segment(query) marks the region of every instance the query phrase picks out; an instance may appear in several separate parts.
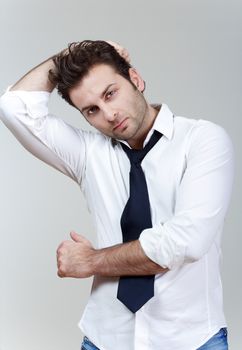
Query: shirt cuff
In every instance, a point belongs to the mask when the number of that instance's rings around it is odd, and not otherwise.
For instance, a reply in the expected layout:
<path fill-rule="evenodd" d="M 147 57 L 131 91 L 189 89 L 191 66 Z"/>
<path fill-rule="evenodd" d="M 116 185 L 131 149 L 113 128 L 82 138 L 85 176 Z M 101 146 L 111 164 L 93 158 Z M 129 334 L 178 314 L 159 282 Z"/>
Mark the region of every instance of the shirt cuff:
<path fill-rule="evenodd" d="M 180 267 L 184 262 L 185 258 L 186 246 L 179 244 L 172 240 L 171 235 L 167 233 L 162 223 L 156 225 L 151 228 L 143 230 L 139 238 L 140 243 L 146 255 L 153 261 L 162 267 L 167 268 L 171 270 Z"/>
<path fill-rule="evenodd" d="M 18 97 L 24 105 L 25 105 L 27 114 L 33 118 L 40 118 L 47 115 L 48 113 L 48 104 L 50 97 L 51 93 L 46 91 L 31 91 L 17 90 L 9 91 L 12 86 L 11 84 L 6 90 L 5 94 L 4 94 L 7 98 L 7 96 L 14 97 Z"/>

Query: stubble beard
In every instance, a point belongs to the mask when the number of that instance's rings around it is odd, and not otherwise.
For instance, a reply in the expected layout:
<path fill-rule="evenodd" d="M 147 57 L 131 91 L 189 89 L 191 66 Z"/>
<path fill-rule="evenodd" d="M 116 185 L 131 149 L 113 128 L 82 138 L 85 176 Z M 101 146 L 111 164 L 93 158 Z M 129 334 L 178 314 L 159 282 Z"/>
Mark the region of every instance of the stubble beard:
<path fill-rule="evenodd" d="M 134 109 L 134 114 L 132 115 L 127 115 L 128 121 L 128 125 L 121 130 L 123 131 L 115 130 L 111 131 L 111 129 L 109 133 L 103 131 L 104 134 L 112 138 L 125 141 L 127 142 L 131 140 L 139 139 L 145 131 L 145 128 L 147 123 L 146 119 L 148 118 L 148 109 L 149 111 L 148 105 L 142 93 L 141 93 L 137 91 L 138 94 L 136 100 L 135 98 L 134 106 L 133 111 Z"/>
<path fill-rule="evenodd" d="M 132 140 L 138 139 L 143 136 L 142 135 L 142 134 L 145 130 L 145 124 L 148 112 L 148 105 L 142 94 L 140 93 L 139 101 L 137 101 L 136 108 L 135 117 L 131 118 L 131 123 L 132 124 L 133 121 L 132 129 L 129 133 L 120 137 L 119 139 L 127 141 Z M 127 130 L 128 128 L 130 126 L 127 126 Z"/>

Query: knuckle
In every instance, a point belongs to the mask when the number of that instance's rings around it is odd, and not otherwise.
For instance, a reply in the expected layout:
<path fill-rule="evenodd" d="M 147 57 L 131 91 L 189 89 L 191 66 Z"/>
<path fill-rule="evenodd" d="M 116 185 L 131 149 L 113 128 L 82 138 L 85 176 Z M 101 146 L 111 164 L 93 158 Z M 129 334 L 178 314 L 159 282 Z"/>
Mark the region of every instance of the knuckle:
<path fill-rule="evenodd" d="M 64 277 L 65 276 L 65 272 L 63 267 L 61 265 L 58 269 L 57 273 L 59 277 Z"/>
<path fill-rule="evenodd" d="M 64 277 L 58 269 L 57 273 L 58 277 L 63 278 Z"/>

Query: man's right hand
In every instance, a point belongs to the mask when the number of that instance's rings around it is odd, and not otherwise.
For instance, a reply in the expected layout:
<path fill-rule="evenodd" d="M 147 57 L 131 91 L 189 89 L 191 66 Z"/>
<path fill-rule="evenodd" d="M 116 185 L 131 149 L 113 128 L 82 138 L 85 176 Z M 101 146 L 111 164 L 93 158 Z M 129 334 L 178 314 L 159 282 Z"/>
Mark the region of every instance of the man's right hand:
<path fill-rule="evenodd" d="M 105 41 L 114 47 L 121 57 L 123 57 L 129 64 L 130 62 L 130 56 L 128 50 L 123 47 L 119 44 L 115 42 L 111 41 Z"/>

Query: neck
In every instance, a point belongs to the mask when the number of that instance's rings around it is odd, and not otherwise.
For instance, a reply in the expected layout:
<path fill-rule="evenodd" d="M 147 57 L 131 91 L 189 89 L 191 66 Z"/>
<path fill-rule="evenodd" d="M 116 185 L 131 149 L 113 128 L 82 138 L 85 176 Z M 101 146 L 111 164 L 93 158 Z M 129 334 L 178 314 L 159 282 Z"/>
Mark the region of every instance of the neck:
<path fill-rule="evenodd" d="M 137 135 L 137 138 L 128 141 L 128 142 L 131 148 L 136 149 L 142 149 L 144 141 L 147 135 L 151 129 L 153 125 L 159 111 L 150 105 L 148 105 L 147 112 L 145 117 L 141 128 L 139 132 L 139 135 Z"/>

